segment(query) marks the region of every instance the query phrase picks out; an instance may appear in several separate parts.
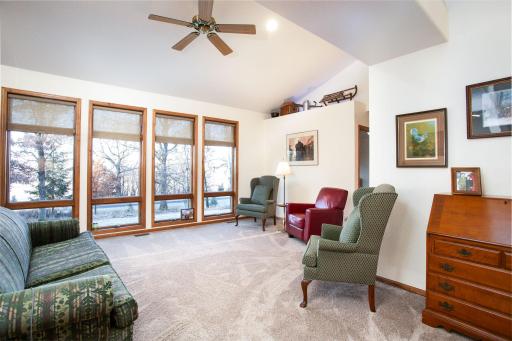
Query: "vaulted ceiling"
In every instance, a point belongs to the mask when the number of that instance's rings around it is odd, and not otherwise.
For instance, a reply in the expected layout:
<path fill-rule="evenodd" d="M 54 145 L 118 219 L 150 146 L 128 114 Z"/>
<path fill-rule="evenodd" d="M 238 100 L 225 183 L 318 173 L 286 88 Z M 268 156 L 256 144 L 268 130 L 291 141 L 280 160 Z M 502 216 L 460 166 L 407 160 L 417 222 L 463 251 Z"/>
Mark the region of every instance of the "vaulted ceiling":
<path fill-rule="evenodd" d="M 397 8 L 386 11 L 370 6 L 379 2 L 361 0 L 335 2 L 313 1 L 292 2 L 216 1 L 213 8 L 213 15 L 218 23 L 257 24 L 257 35 L 220 34 L 222 38 L 235 52 L 223 57 L 204 36 L 198 38 L 181 53 L 170 48 L 192 30 L 188 28 L 148 20 L 147 15 L 152 13 L 189 21 L 198 12 L 196 1 L 134 1 L 26 2 L 22 1 L 0 2 L 1 50 L 1 64 L 75 78 L 265 112 L 278 107 L 283 100 L 292 96 L 299 97 L 308 89 L 325 81 L 358 59 L 371 63 L 375 59 L 387 58 L 429 46 L 442 40 L 434 22 L 418 12 L 421 6 L 408 5 L 402 19 L 395 13 Z M 275 19 L 279 25 L 277 31 L 269 32 L 264 28 L 269 19 Z M 376 49 L 364 48 L 365 44 L 375 44 L 380 41 Z M 350 33 L 351 39 L 345 39 L 347 27 L 354 27 Z M 376 22 L 379 11 L 387 18 Z M 359 14 L 350 21 L 346 19 L 350 13 Z M 383 49 L 395 51 L 387 56 Z M 428 0 L 406 0 L 414 3 Z M 344 19 L 336 22 L 337 15 Z M 342 4 L 350 2 L 352 7 Z"/>

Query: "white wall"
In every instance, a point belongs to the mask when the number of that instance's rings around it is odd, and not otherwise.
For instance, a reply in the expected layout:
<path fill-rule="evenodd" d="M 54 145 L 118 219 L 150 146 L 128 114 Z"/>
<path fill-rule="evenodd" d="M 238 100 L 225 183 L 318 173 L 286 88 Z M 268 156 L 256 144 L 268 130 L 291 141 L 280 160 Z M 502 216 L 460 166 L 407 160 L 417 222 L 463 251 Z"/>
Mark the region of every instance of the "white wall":
<path fill-rule="evenodd" d="M 63 77 L 5 66 L 1 66 L 0 74 L 2 81 L 2 86 L 51 94 L 82 98 L 82 109 L 81 132 L 82 140 L 81 146 L 80 201 L 80 215 L 81 229 L 85 231 L 87 218 L 87 142 L 85 137 L 88 136 L 88 116 L 89 100 L 93 100 L 144 107 L 148 109 L 148 117 L 147 126 L 152 128 L 152 110 L 157 109 L 230 119 L 239 121 L 240 136 L 239 145 L 239 188 L 241 197 L 249 194 L 248 184 L 251 178 L 261 175 L 264 169 L 263 150 L 257 147 L 263 137 L 263 119 L 265 115 L 261 113 L 214 104 L 141 91 Z M 151 184 L 151 143 L 147 143 L 146 156 L 147 156 L 146 183 Z M 146 193 L 146 226 L 150 227 L 150 206 L 151 192 L 147 186 Z M 147 141 L 151 141 L 151 131 L 148 130 Z M 199 161 L 198 170 L 198 177 L 201 173 L 201 164 Z M 198 160 L 201 160 L 201 148 L 199 147 Z M 198 135 L 202 137 L 200 121 Z M 203 206 L 199 202 L 198 211 Z M 201 184 L 200 177 L 197 184 Z"/>
<path fill-rule="evenodd" d="M 476 166 L 481 168 L 483 190 L 485 195 L 511 195 L 511 165 L 512 145 L 510 137 L 468 140 L 466 136 L 465 85 L 510 76 L 511 72 L 511 6 L 509 1 L 494 2 L 490 1 L 480 2 L 474 1 L 449 2 L 449 41 L 444 44 L 401 57 L 370 67 L 370 184 L 389 183 L 395 185 L 399 195 L 383 243 L 378 271 L 378 275 L 420 288 L 425 288 L 425 255 L 426 231 L 433 193 L 450 192 L 450 168 L 395 168 L 395 115 L 445 107 L 448 113 L 448 166 Z"/>
<path fill-rule="evenodd" d="M 356 100 L 364 105 L 365 110 L 367 110 L 369 102 L 369 69 L 367 65 L 360 61 L 355 61 L 351 64 L 335 75 L 324 83 L 313 89 L 309 93 L 295 102 L 302 104 L 306 100 L 310 99 L 310 102 L 321 100 L 324 95 L 350 88 L 357 84 L 358 88 L 358 92 L 355 99 Z"/>
<path fill-rule="evenodd" d="M 356 124 L 360 117 L 355 113 L 364 111 L 364 105 L 354 101 L 350 101 L 334 105 L 270 119 L 264 120 L 265 174 L 274 174 L 278 163 L 286 159 L 286 135 L 303 131 L 318 130 L 319 166 L 292 166 L 292 174 L 286 177 L 286 202 L 314 202 L 319 191 L 323 187 L 338 187 L 346 189 L 351 194 L 355 188 L 356 180 L 355 166 Z M 281 179 L 278 202 L 283 202 L 283 183 Z M 351 201 L 350 196 L 345 211 L 345 216 L 351 211 Z M 278 216 L 283 217 L 283 212 L 279 209 Z"/>

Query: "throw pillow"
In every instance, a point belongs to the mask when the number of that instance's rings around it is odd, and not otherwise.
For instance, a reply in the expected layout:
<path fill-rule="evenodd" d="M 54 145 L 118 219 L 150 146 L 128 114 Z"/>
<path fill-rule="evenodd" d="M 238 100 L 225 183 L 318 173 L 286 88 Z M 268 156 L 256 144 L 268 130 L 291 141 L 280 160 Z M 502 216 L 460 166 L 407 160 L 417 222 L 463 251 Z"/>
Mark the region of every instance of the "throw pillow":
<path fill-rule="evenodd" d="M 341 231 L 339 241 L 345 243 L 356 243 L 359 237 L 361 228 L 360 221 L 360 212 L 357 206 L 350 214 L 348 218 Z"/>
<path fill-rule="evenodd" d="M 251 197 L 251 201 L 254 203 L 262 205 L 266 204 L 266 202 L 269 198 L 269 197 L 271 190 L 272 189 L 267 186 L 263 185 L 257 185 L 254 190 Z"/>

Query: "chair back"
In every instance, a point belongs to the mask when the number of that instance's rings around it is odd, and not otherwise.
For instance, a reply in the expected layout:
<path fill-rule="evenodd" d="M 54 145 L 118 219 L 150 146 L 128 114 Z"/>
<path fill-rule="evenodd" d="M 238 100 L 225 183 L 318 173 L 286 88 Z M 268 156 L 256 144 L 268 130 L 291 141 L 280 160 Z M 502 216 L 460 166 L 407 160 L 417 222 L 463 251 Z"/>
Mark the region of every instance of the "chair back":
<path fill-rule="evenodd" d="M 317 197 L 315 205 L 316 208 L 322 208 L 337 209 L 344 210 L 347 199 L 348 193 L 345 189 L 325 187 L 320 190 L 320 191 Z"/>
<path fill-rule="evenodd" d="M 387 184 L 378 186 L 374 188 L 360 188 L 354 192 L 354 197 L 358 197 L 358 203 L 353 210 L 360 210 L 360 217 L 361 229 L 358 242 L 360 252 L 374 254 L 378 255 L 379 253 L 384 233 L 392 210 L 395 202 L 398 196 L 393 186 Z"/>
<path fill-rule="evenodd" d="M 278 190 L 279 186 L 279 178 L 270 175 L 266 175 L 266 176 L 259 177 L 251 179 L 250 185 L 251 189 L 251 198 L 253 193 L 256 186 L 259 185 L 264 185 L 272 189 L 269 195 L 269 200 L 274 200 L 275 203 L 277 199 Z"/>

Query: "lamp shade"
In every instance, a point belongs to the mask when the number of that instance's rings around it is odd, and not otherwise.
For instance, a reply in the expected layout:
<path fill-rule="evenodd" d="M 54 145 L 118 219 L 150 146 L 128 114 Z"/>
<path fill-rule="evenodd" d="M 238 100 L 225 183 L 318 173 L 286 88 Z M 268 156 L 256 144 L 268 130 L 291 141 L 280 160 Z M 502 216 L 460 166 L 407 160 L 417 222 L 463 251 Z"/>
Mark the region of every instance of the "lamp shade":
<path fill-rule="evenodd" d="M 289 163 L 285 161 L 282 161 L 278 163 L 275 175 L 278 176 L 285 176 L 291 174 L 291 169 Z"/>

